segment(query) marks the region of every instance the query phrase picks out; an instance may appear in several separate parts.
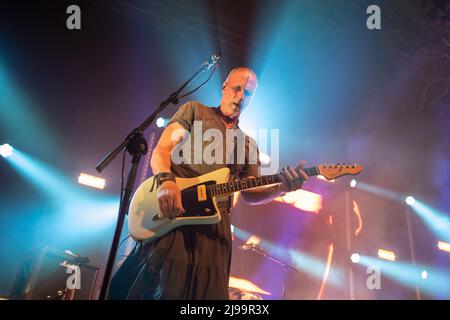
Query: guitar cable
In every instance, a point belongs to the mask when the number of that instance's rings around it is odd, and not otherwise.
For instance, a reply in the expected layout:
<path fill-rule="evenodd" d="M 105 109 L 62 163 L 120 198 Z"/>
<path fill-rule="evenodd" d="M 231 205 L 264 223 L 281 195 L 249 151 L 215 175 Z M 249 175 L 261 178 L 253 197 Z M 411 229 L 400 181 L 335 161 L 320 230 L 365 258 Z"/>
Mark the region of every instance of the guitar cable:
<path fill-rule="evenodd" d="M 121 179 L 120 196 L 119 209 L 122 205 L 123 196 L 124 190 L 124 169 L 125 165 L 126 149 L 124 149 L 122 158 L 121 175 Z M 129 235 L 120 241 L 118 248 L 120 249 L 120 248 L 125 241 L 130 238 L 130 235 Z M 129 255 L 123 254 L 120 256 L 127 256 Z"/>

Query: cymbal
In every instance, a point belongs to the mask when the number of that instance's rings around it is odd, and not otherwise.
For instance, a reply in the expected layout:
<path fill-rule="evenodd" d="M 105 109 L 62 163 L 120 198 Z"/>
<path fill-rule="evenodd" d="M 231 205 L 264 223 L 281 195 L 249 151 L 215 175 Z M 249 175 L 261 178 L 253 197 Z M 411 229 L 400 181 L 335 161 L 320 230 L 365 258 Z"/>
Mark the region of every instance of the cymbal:
<path fill-rule="evenodd" d="M 264 300 L 260 294 L 248 292 L 243 290 L 233 288 L 229 288 L 229 296 L 230 300 Z"/>
<path fill-rule="evenodd" d="M 229 281 L 229 287 L 232 288 L 238 289 L 244 291 L 262 294 L 267 295 L 271 295 L 271 293 L 261 288 L 247 279 L 240 278 L 238 277 L 230 276 Z"/>

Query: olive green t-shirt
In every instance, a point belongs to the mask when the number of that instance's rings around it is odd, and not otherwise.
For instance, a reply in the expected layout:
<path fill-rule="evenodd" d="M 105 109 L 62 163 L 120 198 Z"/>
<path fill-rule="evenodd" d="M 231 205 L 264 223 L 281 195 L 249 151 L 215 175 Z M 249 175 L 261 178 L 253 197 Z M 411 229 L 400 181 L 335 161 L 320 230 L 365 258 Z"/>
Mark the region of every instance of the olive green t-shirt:
<path fill-rule="evenodd" d="M 180 155 L 187 148 L 183 148 L 183 144 L 188 144 L 188 153 L 181 163 L 181 155 L 176 159 L 177 163 L 175 165 L 172 157 L 172 172 L 181 177 L 192 177 L 205 174 L 224 167 L 229 167 L 232 174 L 232 178 L 252 176 L 259 176 L 259 164 L 258 153 L 256 143 L 251 137 L 247 135 L 237 126 L 227 130 L 219 115 L 219 108 L 214 108 L 208 107 L 198 102 L 191 101 L 182 105 L 169 122 L 169 124 L 176 122 L 180 124 L 189 133 L 189 137 L 182 142 L 174 151 L 175 154 L 181 149 Z M 217 148 L 223 149 L 220 156 L 220 152 L 216 153 Z M 233 139 L 234 137 L 241 139 L 239 142 Z M 222 142 L 215 139 L 222 137 Z"/>
<path fill-rule="evenodd" d="M 208 107 L 198 102 L 191 101 L 182 105 L 168 123 L 178 122 L 187 132 L 188 136 L 180 144 L 179 155 L 186 156 L 187 149 L 192 161 L 185 161 L 181 163 L 174 163 L 174 152 L 172 156 L 172 163 L 171 170 L 176 176 L 189 178 L 205 174 L 224 167 L 230 168 L 230 179 L 242 178 L 249 176 L 259 176 L 259 160 L 256 154 L 256 160 L 250 155 L 256 145 L 255 141 L 246 135 L 244 143 L 233 140 L 231 144 L 234 148 L 227 147 L 226 141 L 222 143 L 222 155 L 223 161 L 209 162 L 200 156 L 201 163 L 195 163 L 194 158 L 202 155 L 211 143 L 218 143 L 216 138 L 208 139 L 209 129 L 219 130 L 211 132 L 217 137 L 219 131 L 225 139 L 227 135 L 227 129 L 219 114 L 218 108 Z M 221 285 L 227 286 L 230 269 L 231 255 L 231 239 L 230 218 L 231 196 L 224 199 L 219 199 L 218 204 L 222 217 L 220 223 L 208 225 L 188 225 L 177 228 L 161 240 L 169 250 L 165 260 L 172 261 L 165 268 L 173 268 L 181 263 L 192 266 L 193 277 L 199 278 L 206 277 L 213 277 L 220 280 Z M 241 148 L 245 144 L 245 156 L 238 159 L 237 149 Z M 190 138 L 190 148 L 181 148 L 182 143 L 186 143 Z M 209 152 L 215 156 L 216 152 Z M 241 130 L 238 134 L 244 134 Z M 194 150 L 196 144 L 198 150 Z M 236 130 L 240 130 L 237 125 Z M 199 145 L 203 147 L 199 150 Z"/>

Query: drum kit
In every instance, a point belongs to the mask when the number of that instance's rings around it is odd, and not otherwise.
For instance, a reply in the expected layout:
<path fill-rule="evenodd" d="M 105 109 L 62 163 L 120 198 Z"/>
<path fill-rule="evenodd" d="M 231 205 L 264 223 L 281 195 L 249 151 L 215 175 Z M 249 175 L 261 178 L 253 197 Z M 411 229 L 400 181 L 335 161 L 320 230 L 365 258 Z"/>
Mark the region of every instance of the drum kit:
<path fill-rule="evenodd" d="M 230 276 L 229 287 L 229 296 L 230 300 L 263 300 L 263 297 L 260 295 L 271 295 L 271 293 L 259 287 L 255 284 L 248 280 L 241 278 Z"/>
<path fill-rule="evenodd" d="M 229 294 L 230 300 L 263 300 L 261 295 L 271 295 L 271 293 L 267 291 L 262 289 L 253 283 L 248 280 L 236 277 L 230 276 L 229 285 Z M 261 255 L 266 258 L 280 265 L 283 270 L 284 274 L 284 278 L 282 290 L 282 299 L 286 299 L 286 291 L 287 273 L 288 269 L 295 271 L 299 271 L 292 266 L 285 263 L 267 254 L 264 249 L 258 246 L 259 239 L 255 237 L 251 237 L 246 243 L 238 247 L 239 250 L 250 251 L 254 252 Z"/>

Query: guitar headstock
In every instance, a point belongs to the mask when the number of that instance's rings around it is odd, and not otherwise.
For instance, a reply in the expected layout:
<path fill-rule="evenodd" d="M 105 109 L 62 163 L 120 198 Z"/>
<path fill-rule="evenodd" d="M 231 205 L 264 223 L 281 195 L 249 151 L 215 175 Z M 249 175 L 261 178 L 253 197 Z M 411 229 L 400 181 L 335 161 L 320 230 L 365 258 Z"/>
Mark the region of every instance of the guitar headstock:
<path fill-rule="evenodd" d="M 346 175 L 355 175 L 359 174 L 362 170 L 363 169 L 361 165 L 357 164 L 324 164 L 326 165 L 321 165 L 317 166 L 319 173 L 327 179 L 330 180 Z"/>

